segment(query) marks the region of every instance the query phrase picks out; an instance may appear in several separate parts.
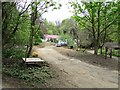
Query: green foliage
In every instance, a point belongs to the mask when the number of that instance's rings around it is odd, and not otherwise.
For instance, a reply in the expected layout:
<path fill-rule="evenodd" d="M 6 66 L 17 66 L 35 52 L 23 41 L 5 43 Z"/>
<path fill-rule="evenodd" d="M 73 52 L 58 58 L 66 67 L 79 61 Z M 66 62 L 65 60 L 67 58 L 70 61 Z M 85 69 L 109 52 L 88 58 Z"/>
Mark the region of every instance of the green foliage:
<path fill-rule="evenodd" d="M 18 65 L 18 63 L 14 63 L 11 65 L 12 64 L 6 65 L 4 65 L 3 68 L 3 73 L 4 73 L 13 77 L 21 79 L 30 82 L 28 83 L 32 82 L 32 84 L 36 82 L 40 82 L 40 83 L 45 81 L 45 80 L 53 77 L 53 73 L 54 72 L 50 71 L 50 68 L 44 65 L 48 65 L 47 64 L 45 61 L 44 64 L 40 67 L 41 66 L 36 66 L 32 65 L 28 66 L 23 65 L 23 63 L 19 63 Z"/>
<path fill-rule="evenodd" d="M 56 25 L 52 22 L 48 22 L 47 19 L 44 23 L 46 24 L 44 25 L 47 31 L 47 34 L 51 34 L 52 35 L 53 34 L 54 35 L 58 34 L 58 31 Z"/>
<path fill-rule="evenodd" d="M 76 46 L 76 45 L 80 46 L 83 46 L 88 47 L 93 41 L 92 40 L 92 36 L 90 32 L 88 31 L 86 31 L 86 27 L 82 27 L 84 26 L 77 24 L 80 22 L 77 23 L 73 18 L 79 18 L 77 17 L 73 17 L 75 16 L 71 17 L 70 19 L 67 19 L 63 20 L 60 26 L 61 35 L 62 34 L 66 36 L 69 43 L 69 45 Z M 78 44 L 75 45 L 74 43 L 76 42 Z M 85 23 L 87 24 L 84 24 L 84 25 L 88 24 L 86 22 L 85 20 Z M 78 39 L 78 43 L 77 41 Z"/>
<path fill-rule="evenodd" d="M 17 23 L 19 18 L 18 17 L 19 13 L 17 9 L 16 8 L 15 3 L 5 2 L 3 2 L 2 5 L 2 12 L 3 10 L 2 15 L 2 37 L 3 45 L 6 41 L 7 43 L 9 38 L 9 42 L 13 37 L 10 37 L 10 36 L 14 29 L 16 25 L 16 23 Z"/>
<path fill-rule="evenodd" d="M 20 59 L 24 57 L 25 54 L 24 50 L 18 47 L 19 48 L 10 48 L 4 51 L 3 52 L 3 57 L 8 58 L 16 58 Z"/>
<path fill-rule="evenodd" d="M 3 49 L 3 57 L 8 58 L 20 58 L 24 57 L 25 53 L 23 49 L 25 45 L 27 45 L 29 38 L 30 25 L 30 21 L 27 13 L 24 13 L 20 18 L 19 14 L 18 10 L 17 10 L 15 5 L 14 4 L 14 3 L 7 2 L 5 3 L 1 4 L 5 7 L 1 9 L 3 9 L 3 13 L 2 13 L 4 17 L 3 18 L 3 22 L 2 20 L 3 24 L 2 31 L 3 35 L 2 33 L 3 40 L 2 38 L 3 42 L 3 47 L 6 49 Z M 13 34 L 12 34 L 15 28 L 16 32 Z"/>
<path fill-rule="evenodd" d="M 53 30 L 48 30 L 48 34 L 52 35 L 53 34 Z"/>
<path fill-rule="evenodd" d="M 76 22 L 71 18 L 70 19 L 66 19 L 62 21 L 60 28 L 61 32 L 62 32 L 66 31 L 64 32 L 69 33 L 70 29 L 70 28 L 75 27 Z"/>
<path fill-rule="evenodd" d="M 15 45 L 15 42 L 18 46 L 18 44 L 21 45 L 27 45 L 29 39 L 30 31 L 30 20 L 28 18 L 24 18 L 24 17 L 20 19 L 21 24 L 19 25 L 18 30 L 15 35 L 14 37 L 15 37 L 13 41 L 14 43 Z"/>
<path fill-rule="evenodd" d="M 116 35 L 117 33 L 116 34 L 117 29 L 116 28 L 118 24 L 117 23 L 118 14 L 117 11 L 117 7 L 118 3 L 114 2 L 98 2 L 94 1 L 94 0 L 90 2 L 88 1 L 84 2 L 86 1 L 81 1 L 81 2 L 77 0 L 76 2 L 70 2 L 70 3 L 74 10 L 74 14 L 73 18 L 80 24 L 80 28 L 83 30 L 89 30 L 89 33 L 90 31 L 93 37 L 93 44 L 94 46 L 95 54 L 97 54 L 97 52 L 101 45 L 102 46 L 103 46 L 105 42 L 110 41 L 114 41 L 112 42 L 116 41 L 116 39 L 118 35 Z M 114 35 L 113 33 L 114 31 Z"/>
<path fill-rule="evenodd" d="M 68 46 L 70 47 L 71 46 L 75 47 L 75 41 L 74 40 L 70 35 L 66 34 L 62 34 L 60 37 L 60 41 L 61 40 L 65 42 L 67 41 Z"/>
<path fill-rule="evenodd" d="M 34 42 L 33 41 L 34 45 L 38 45 L 42 42 L 41 37 L 42 35 L 41 30 L 38 24 L 37 26 L 36 24 L 35 29 Z"/>
<path fill-rule="evenodd" d="M 109 37 L 114 36 L 115 39 L 117 37 L 113 35 L 112 35 L 108 35 L 111 31 L 111 33 L 112 34 L 112 32 L 115 32 L 116 30 L 117 22 L 116 24 L 117 18 L 117 3 L 113 2 L 94 2 L 96 1 L 88 2 L 89 1 L 84 2 L 84 1 L 80 3 L 78 1 L 76 2 L 70 2 L 71 5 L 74 9 L 74 13 L 75 13 L 73 17 L 81 26 L 80 28 L 84 29 L 88 29 L 87 28 L 91 31 L 92 31 L 91 29 L 92 25 L 91 22 L 93 16 L 94 21 L 95 37 L 97 40 L 98 36 L 97 38 L 98 30 L 98 10 L 100 7 L 100 31 L 101 37 L 102 37 L 102 34 L 104 37 L 104 33 L 106 30 L 108 38 Z M 93 31 L 92 33 L 94 33 Z M 100 38 L 102 39 L 103 39 L 103 38 Z"/>
<path fill-rule="evenodd" d="M 26 45 L 30 46 L 31 45 L 34 43 L 35 45 L 39 45 L 37 44 L 41 43 L 42 32 L 40 30 L 37 32 L 38 25 L 42 22 L 36 23 L 36 19 L 39 18 L 37 19 L 41 18 L 37 16 L 41 16 L 44 13 L 48 11 L 48 8 L 52 9 L 50 10 L 58 9 L 62 6 L 61 5 L 56 3 L 55 1 L 51 0 L 39 0 L 37 3 L 36 1 L 28 3 L 28 5 L 23 1 L 16 3 L 17 2 L 2 2 L 2 17 L 3 15 L 2 22 L 2 34 L 3 40 L 2 38 L 4 56 L 7 57 L 11 57 L 13 58 L 17 57 L 20 58 L 21 56 L 20 54 L 20 57 L 18 56 L 17 55 L 18 50 L 16 49 L 10 51 L 9 48 L 10 47 L 14 48 L 14 47 L 18 46 L 24 47 Z M 49 30 L 53 30 L 52 34 L 53 33 L 57 33 L 56 32 L 55 24 L 54 26 L 51 22 Z M 31 29 L 32 25 L 34 28 Z M 28 45 L 29 43 L 33 43 L 29 45 Z M 22 2 L 23 5 L 21 5 L 21 2 Z M 23 8 L 20 7 L 23 6 Z M 33 37 L 32 38 L 32 39 L 29 38 Z M 34 41 L 33 39 L 34 36 Z M 30 17 L 31 15 L 31 19 Z M 54 27 L 54 31 L 53 29 Z M 30 51 L 29 49 L 28 51 Z M 15 55 L 16 53 L 16 56 Z"/>
<path fill-rule="evenodd" d="M 39 45 L 42 41 L 39 34 L 36 34 L 34 37 L 34 45 Z"/>
<path fill-rule="evenodd" d="M 71 18 L 69 19 L 67 19 L 63 20 L 59 28 L 60 29 L 60 33 L 64 35 L 68 35 L 66 36 L 71 38 L 69 39 L 68 37 L 69 41 L 72 40 L 71 37 L 74 39 L 78 36 L 77 35 L 78 32 L 76 24 L 78 24 Z"/>

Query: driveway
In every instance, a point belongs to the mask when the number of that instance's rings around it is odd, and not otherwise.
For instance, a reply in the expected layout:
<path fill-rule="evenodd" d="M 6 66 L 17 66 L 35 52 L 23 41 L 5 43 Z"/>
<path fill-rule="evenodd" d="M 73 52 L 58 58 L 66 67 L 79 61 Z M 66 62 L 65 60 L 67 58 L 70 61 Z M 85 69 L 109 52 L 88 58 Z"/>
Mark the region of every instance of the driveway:
<path fill-rule="evenodd" d="M 39 53 L 39 57 L 43 58 L 46 61 L 54 67 L 54 68 L 57 72 L 59 76 L 59 79 L 55 79 L 51 81 L 47 82 L 46 83 L 47 86 L 57 88 L 55 87 L 64 88 L 69 88 L 67 87 L 76 88 L 118 88 L 118 71 L 114 70 L 110 70 L 106 68 L 104 68 L 97 66 L 92 65 L 84 62 L 80 60 L 68 57 L 63 55 L 59 53 L 53 49 L 53 46 L 47 46 L 43 48 L 40 48 L 34 47 L 34 50 Z M 49 83 L 49 86 L 48 85 Z"/>

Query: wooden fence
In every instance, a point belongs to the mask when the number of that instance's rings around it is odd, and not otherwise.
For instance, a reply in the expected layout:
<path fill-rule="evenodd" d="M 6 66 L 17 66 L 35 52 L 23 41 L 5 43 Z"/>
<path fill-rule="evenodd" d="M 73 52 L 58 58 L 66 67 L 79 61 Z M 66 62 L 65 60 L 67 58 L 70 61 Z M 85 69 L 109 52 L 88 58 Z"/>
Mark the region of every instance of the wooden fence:
<path fill-rule="evenodd" d="M 118 50 L 120 50 L 120 44 L 119 44 L 116 42 L 106 42 L 103 47 L 105 47 L 105 58 L 107 58 L 108 51 L 110 51 L 110 58 L 112 58 L 112 51 L 113 49 Z"/>

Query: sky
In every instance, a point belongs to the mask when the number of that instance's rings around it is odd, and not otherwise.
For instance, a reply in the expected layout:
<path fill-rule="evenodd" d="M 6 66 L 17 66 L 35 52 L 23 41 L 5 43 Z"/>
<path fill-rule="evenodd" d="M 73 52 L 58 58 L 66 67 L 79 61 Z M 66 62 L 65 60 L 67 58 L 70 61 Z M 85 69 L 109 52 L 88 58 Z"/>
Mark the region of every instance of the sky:
<path fill-rule="evenodd" d="M 73 14 L 72 12 L 70 12 L 72 10 L 72 8 L 68 6 L 70 6 L 70 4 L 68 5 L 68 2 L 72 1 L 72 0 L 52 0 L 58 3 L 60 3 L 62 6 L 60 7 L 60 9 L 53 10 L 53 11 L 48 9 L 48 12 L 45 13 L 42 15 L 42 18 L 46 18 L 47 19 L 47 21 L 50 21 L 55 23 L 55 21 L 60 21 L 61 22 L 63 20 L 71 17 Z M 24 2 L 20 2 L 20 5 L 24 6 Z M 27 4 L 29 4 L 31 2 L 31 0 L 27 0 L 28 3 Z M 22 1 L 22 0 L 19 0 Z M 24 1 L 24 0 L 23 1 Z M 74 1 L 74 0 L 73 1 Z M 66 5 L 67 4 L 67 5 Z"/>
<path fill-rule="evenodd" d="M 55 21 L 60 21 L 60 22 L 65 19 L 64 19 L 69 18 L 73 15 L 73 13 L 69 11 L 73 9 L 69 7 L 68 9 L 68 5 L 66 5 L 69 1 L 75 1 L 75 0 L 58 0 L 62 4 L 62 7 L 59 10 L 49 11 L 49 12 L 47 12 L 47 13 L 43 14 L 43 16 L 41 17 L 46 18 L 48 21 L 55 22 Z M 112 1 L 112 0 L 108 0 L 108 1 Z M 54 1 L 57 1 L 57 0 L 54 0 Z M 85 0 L 85 1 L 88 1 L 88 0 Z M 104 1 L 104 0 L 101 0 L 101 1 Z M 80 0 L 79 0 L 80 1 Z M 97 0 L 96 0 L 97 1 Z M 98 1 L 99 1 L 99 0 Z"/>
<path fill-rule="evenodd" d="M 60 22 L 65 19 L 70 18 L 73 14 L 73 13 L 69 11 L 72 11 L 72 7 L 71 9 L 70 5 L 68 9 L 68 5 L 65 4 L 68 4 L 69 1 L 76 1 L 74 0 L 52 0 L 62 4 L 62 7 L 59 9 L 51 11 L 50 10 L 42 15 L 42 18 L 46 18 L 48 22 L 49 21 L 56 23 L 54 22 L 56 21 L 60 21 Z M 32 0 L 26 0 L 30 2 Z M 112 0 L 107 0 L 110 1 Z"/>
<path fill-rule="evenodd" d="M 65 5 L 71 0 L 59 0 L 59 1 L 62 5 L 63 6 L 59 9 L 53 11 L 49 11 L 46 13 L 44 13 L 42 17 L 48 19 L 46 20 L 53 22 L 58 21 L 62 22 L 61 21 L 67 18 L 70 18 L 73 14 L 73 13 L 69 11 L 72 9 L 68 8 L 68 5 Z"/>

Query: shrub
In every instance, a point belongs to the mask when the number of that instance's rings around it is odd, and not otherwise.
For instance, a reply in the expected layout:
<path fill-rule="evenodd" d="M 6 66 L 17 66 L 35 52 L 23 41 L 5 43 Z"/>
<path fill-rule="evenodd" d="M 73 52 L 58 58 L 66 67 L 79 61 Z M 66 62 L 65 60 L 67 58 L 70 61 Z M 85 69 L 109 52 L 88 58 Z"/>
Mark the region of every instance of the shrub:
<path fill-rule="evenodd" d="M 53 74 L 49 67 L 45 65 L 45 64 L 44 62 L 43 66 L 30 65 L 28 66 L 22 64 L 24 63 L 19 64 L 15 63 L 14 64 L 8 65 L 3 65 L 3 66 L 2 70 L 3 68 L 3 73 L 4 73 L 10 76 L 21 79 L 26 80 L 26 81 L 34 83 L 35 82 L 44 82 L 45 80 L 50 78 L 53 77 Z"/>
<path fill-rule="evenodd" d="M 8 49 L 3 51 L 3 57 L 8 58 L 19 58 L 19 59 L 23 57 L 24 57 L 25 53 L 23 49 L 19 48 L 10 48 Z"/>

